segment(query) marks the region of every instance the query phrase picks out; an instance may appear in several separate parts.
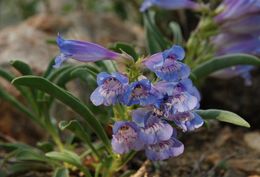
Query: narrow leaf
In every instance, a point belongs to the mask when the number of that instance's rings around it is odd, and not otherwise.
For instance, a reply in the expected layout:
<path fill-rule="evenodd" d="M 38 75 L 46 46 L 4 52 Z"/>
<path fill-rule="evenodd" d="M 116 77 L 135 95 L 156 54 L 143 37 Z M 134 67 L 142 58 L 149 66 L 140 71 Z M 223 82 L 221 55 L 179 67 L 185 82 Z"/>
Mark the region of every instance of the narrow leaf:
<path fill-rule="evenodd" d="M 52 177 L 69 177 L 69 173 L 68 169 L 67 169 L 63 167 L 59 168 L 57 168 L 54 173 Z"/>
<path fill-rule="evenodd" d="M 31 69 L 29 65 L 22 61 L 18 60 L 15 60 L 10 62 L 12 66 L 18 70 L 21 74 L 26 75 L 31 75 L 33 74 Z"/>
<path fill-rule="evenodd" d="M 44 156 L 45 155 L 39 152 L 34 151 L 36 150 L 26 149 L 21 149 L 23 150 L 18 149 L 16 153 L 14 154 L 16 154 L 16 158 L 19 160 L 28 160 L 33 161 L 48 162 L 48 159 Z"/>
<path fill-rule="evenodd" d="M 182 45 L 183 41 L 183 38 L 181 28 L 179 24 L 173 21 L 169 24 L 169 26 L 173 34 L 174 42 L 174 44 Z"/>
<path fill-rule="evenodd" d="M 165 50 L 169 45 L 167 41 L 166 41 L 164 37 L 160 32 L 155 23 L 155 13 L 151 11 L 147 11 L 149 12 L 144 13 L 144 23 L 146 31 L 146 36 L 148 44 L 150 54 L 153 54 L 157 52 Z"/>
<path fill-rule="evenodd" d="M 67 129 L 71 131 L 79 138 L 85 142 L 91 149 L 95 154 L 96 155 L 100 158 L 100 156 L 96 149 L 95 148 L 92 144 L 91 140 L 89 136 L 81 125 L 79 121 L 75 120 L 73 120 L 68 122 L 66 121 L 61 121 L 59 124 L 60 129 L 63 130 Z"/>
<path fill-rule="evenodd" d="M 200 79 L 209 75 L 216 71 L 233 66 L 238 65 L 251 65 L 260 66 L 260 59 L 254 56 L 245 54 L 231 54 L 223 56 L 217 57 L 216 57 L 201 64 L 196 67 L 192 70 L 192 72 L 195 77 L 195 78 Z"/>
<path fill-rule="evenodd" d="M 121 52 L 123 51 L 129 55 L 132 56 L 135 61 L 138 60 L 139 56 L 138 55 L 133 47 L 133 46 L 130 45 L 126 43 L 121 43 L 119 42 L 117 43 L 111 48 L 117 52 Z"/>
<path fill-rule="evenodd" d="M 27 115 L 29 117 L 33 120 L 36 121 L 36 119 L 34 115 L 23 105 L 18 101 L 17 100 L 17 99 L 8 93 L 1 87 L 0 88 L 0 98 L 5 99 L 3 100 L 7 101 L 20 111 Z"/>
<path fill-rule="evenodd" d="M 60 161 L 62 162 L 66 162 L 77 167 L 80 167 L 81 165 L 81 161 L 79 156 L 73 152 L 72 151 L 64 150 L 61 152 L 59 152 L 53 151 L 45 154 L 46 156 L 54 160 Z"/>
<path fill-rule="evenodd" d="M 103 128 L 100 123 L 89 109 L 87 106 L 80 102 L 80 100 L 75 97 L 71 94 L 65 90 L 52 83 L 45 79 L 41 77 L 35 76 L 23 76 L 17 78 L 13 80 L 13 84 L 17 85 L 21 85 L 35 88 L 47 93 L 59 100 L 68 106 L 73 110 L 83 117 L 86 121 L 86 122 L 98 136 L 103 142 L 108 150 L 110 150 L 110 142 Z"/>
<path fill-rule="evenodd" d="M 227 111 L 223 110 L 215 109 L 210 109 L 206 110 L 200 110 L 196 111 L 202 118 L 206 120 L 209 119 L 215 119 L 220 121 L 229 123 L 245 127 L 249 128 L 250 127 L 249 123 L 238 115 L 232 112 Z"/>

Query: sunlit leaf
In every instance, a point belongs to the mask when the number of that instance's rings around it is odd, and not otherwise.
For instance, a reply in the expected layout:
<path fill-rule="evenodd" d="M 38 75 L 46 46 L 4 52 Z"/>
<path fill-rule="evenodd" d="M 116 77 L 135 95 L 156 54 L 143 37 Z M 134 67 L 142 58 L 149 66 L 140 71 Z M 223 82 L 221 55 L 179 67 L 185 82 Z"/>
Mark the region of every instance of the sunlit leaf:
<path fill-rule="evenodd" d="M 210 109 L 206 110 L 198 110 L 196 111 L 202 118 L 206 120 L 211 119 L 215 119 L 220 121 L 229 123 L 245 127 L 249 128 L 250 127 L 249 123 L 238 115 L 232 112 L 227 111 L 223 110 L 215 109 Z"/>

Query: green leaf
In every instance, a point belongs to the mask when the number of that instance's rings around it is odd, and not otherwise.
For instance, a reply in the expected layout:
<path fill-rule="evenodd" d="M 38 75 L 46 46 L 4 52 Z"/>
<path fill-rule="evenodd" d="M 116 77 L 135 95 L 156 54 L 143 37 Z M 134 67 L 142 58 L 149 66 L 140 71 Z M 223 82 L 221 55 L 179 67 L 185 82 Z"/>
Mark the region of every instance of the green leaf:
<path fill-rule="evenodd" d="M 80 157 L 75 153 L 71 151 L 65 150 L 61 151 L 63 152 L 58 152 L 54 151 L 52 152 L 46 153 L 46 156 L 52 159 L 59 161 L 68 163 L 77 167 L 84 173 L 86 177 L 91 177 L 91 175 L 88 169 L 84 167 L 81 163 Z"/>
<path fill-rule="evenodd" d="M 93 79 L 96 79 L 97 73 L 94 71 L 86 67 L 84 68 L 79 68 L 75 69 L 72 71 L 71 72 L 71 77 L 73 78 L 80 77 L 87 78 L 88 76 L 92 76 Z"/>
<path fill-rule="evenodd" d="M 54 63 L 55 65 L 55 58 L 53 59 L 49 62 L 48 66 L 43 75 L 44 78 L 45 76 L 45 78 L 49 76 L 52 72 L 54 68 L 53 67 Z"/>
<path fill-rule="evenodd" d="M 40 152 L 35 150 L 29 149 L 19 149 L 14 153 L 17 155 L 15 155 L 18 160 L 26 160 L 43 162 L 48 162 L 49 160 Z"/>
<path fill-rule="evenodd" d="M 32 147 L 26 144 L 16 143 L 1 143 L 0 141 L 0 147 L 8 151 L 13 151 L 17 149 L 28 149 L 32 148 Z"/>
<path fill-rule="evenodd" d="M 92 144 L 90 137 L 86 132 L 82 126 L 81 126 L 80 122 L 76 120 L 71 120 L 73 121 L 61 121 L 59 124 L 60 129 L 63 130 L 67 129 L 71 131 L 79 138 L 84 141 L 99 158 L 101 158 L 99 154 L 95 148 Z"/>
<path fill-rule="evenodd" d="M 63 152 L 59 152 L 55 151 L 49 152 L 45 154 L 46 156 L 54 160 L 55 160 L 68 163 L 77 167 L 80 167 L 81 165 L 81 161 L 79 156 L 75 153 L 71 151 L 65 150 L 61 151 Z"/>
<path fill-rule="evenodd" d="M 0 68 L 0 76 L 6 80 L 7 81 L 11 82 L 13 79 L 14 78 L 16 77 L 10 73 L 9 72 L 5 70 Z"/>
<path fill-rule="evenodd" d="M 69 173 L 68 169 L 67 169 L 63 167 L 59 168 L 57 168 L 54 173 L 52 177 L 69 177 Z"/>
<path fill-rule="evenodd" d="M 169 26 L 173 34 L 174 42 L 174 44 L 182 45 L 183 41 L 183 38 L 181 28 L 179 24 L 173 21 L 169 24 Z"/>
<path fill-rule="evenodd" d="M 202 118 L 206 120 L 211 119 L 215 119 L 220 121 L 229 123 L 245 127 L 249 128 L 250 127 L 249 123 L 238 115 L 232 112 L 227 111 L 223 110 L 215 109 L 210 109 L 206 110 L 198 110 L 196 111 Z"/>
<path fill-rule="evenodd" d="M 65 90 L 50 82 L 44 78 L 36 76 L 23 76 L 17 78 L 13 80 L 13 84 L 17 85 L 21 85 L 35 88 L 47 93 L 59 100 L 68 106 L 73 110 L 84 118 L 89 127 L 93 128 L 92 129 L 97 135 L 105 145 L 108 150 L 110 150 L 110 142 L 103 128 L 100 123 L 89 109 L 87 106 L 80 102 L 80 100 L 75 97 L 71 94 Z"/>
<path fill-rule="evenodd" d="M 15 61 L 11 61 L 10 64 L 20 72 L 21 74 L 26 75 L 32 75 L 33 73 L 29 65 L 22 61 L 18 60 L 13 60 Z"/>
<path fill-rule="evenodd" d="M 254 56 L 245 54 L 230 54 L 224 56 L 216 57 L 201 64 L 196 67 L 192 70 L 192 72 L 196 79 L 200 79 L 209 75 L 216 71 L 233 66 L 238 65 L 251 65 L 260 66 L 260 59 Z"/>
<path fill-rule="evenodd" d="M 165 50 L 169 45 L 168 41 L 166 41 L 164 37 L 160 32 L 155 23 L 155 12 L 150 11 L 146 11 L 148 12 L 144 13 L 144 22 L 146 33 L 146 37 L 148 44 L 149 53 L 152 54 L 156 53 L 157 52 Z"/>
<path fill-rule="evenodd" d="M 18 101 L 17 100 L 17 99 L 4 90 L 1 86 L 0 88 L 0 98 L 5 99 L 3 100 L 7 101 L 20 111 L 22 112 L 32 119 L 32 120 L 37 121 L 35 117 L 31 112 L 30 110 L 29 110 L 23 105 Z"/>
<path fill-rule="evenodd" d="M 11 173 L 7 176 L 16 176 L 20 173 L 30 171 L 47 171 L 51 170 L 50 166 L 46 163 L 29 162 L 28 160 L 28 162 L 24 163 L 26 162 L 20 162 L 12 164 L 8 169 L 8 171 Z"/>
<path fill-rule="evenodd" d="M 115 44 L 112 48 L 114 51 L 119 52 L 119 53 L 123 51 L 129 55 L 132 56 L 135 61 L 137 61 L 139 57 L 134 48 L 132 48 L 134 47 L 126 43 L 122 43 L 118 42 L 119 43 L 115 43 Z"/>
<path fill-rule="evenodd" d="M 65 72 L 73 67 L 74 66 L 65 66 L 67 65 L 63 66 L 59 68 L 54 70 L 47 76 L 46 77 L 48 80 L 53 81 L 58 77 L 64 74 L 62 73 Z"/>

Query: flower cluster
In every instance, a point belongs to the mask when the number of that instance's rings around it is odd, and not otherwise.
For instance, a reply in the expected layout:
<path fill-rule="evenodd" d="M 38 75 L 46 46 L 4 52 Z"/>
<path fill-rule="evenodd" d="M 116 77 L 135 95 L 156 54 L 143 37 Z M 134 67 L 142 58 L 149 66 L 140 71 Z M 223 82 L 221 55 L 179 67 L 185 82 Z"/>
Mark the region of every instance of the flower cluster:
<path fill-rule="evenodd" d="M 259 49 L 260 41 L 259 37 L 260 25 L 260 0 L 224 0 L 216 10 L 221 12 L 216 16 L 214 20 L 219 25 L 220 32 L 213 40 L 214 45 L 217 49 L 216 55 L 220 55 L 234 53 L 245 53 L 255 55 L 260 55 L 260 47 Z M 251 66 L 236 66 L 223 71 L 218 73 L 218 77 L 226 77 L 230 78 L 236 75 L 241 75 L 245 80 L 247 84 L 250 84 L 250 75 L 249 71 L 254 67 Z"/>
<path fill-rule="evenodd" d="M 102 104 L 106 106 L 120 103 L 126 106 L 139 105 L 139 108 L 132 111 L 132 120 L 126 121 L 119 121 L 114 124 L 113 129 L 112 147 L 115 152 L 121 154 L 129 152 L 131 150 L 145 150 L 146 156 L 151 160 L 164 160 L 179 155 L 183 152 L 184 148 L 183 144 L 177 139 L 177 130 L 171 126 L 174 124 L 183 131 L 191 131 L 203 125 L 203 121 L 201 117 L 194 112 L 199 106 L 200 94 L 189 78 L 190 70 L 188 66 L 181 62 L 185 57 L 185 53 L 182 47 L 175 45 L 169 49 L 146 58 L 143 62 L 144 66 L 155 73 L 159 79 L 156 83 L 152 83 L 145 76 L 140 76 L 137 81 L 130 83 L 126 75 L 118 72 L 110 74 L 103 72 L 97 76 L 97 80 L 98 86 L 95 91 L 91 94 L 91 102 L 97 106 Z"/>

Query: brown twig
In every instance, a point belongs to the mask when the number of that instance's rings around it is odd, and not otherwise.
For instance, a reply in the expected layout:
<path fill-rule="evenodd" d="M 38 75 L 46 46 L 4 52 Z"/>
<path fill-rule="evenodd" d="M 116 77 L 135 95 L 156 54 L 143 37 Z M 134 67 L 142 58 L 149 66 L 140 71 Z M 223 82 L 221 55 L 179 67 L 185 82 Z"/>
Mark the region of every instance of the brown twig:
<path fill-rule="evenodd" d="M 143 164 L 137 171 L 136 173 L 130 176 L 131 177 L 144 177 L 148 176 L 147 171 L 148 168 L 151 164 L 152 163 L 148 160 L 146 160 Z"/>

